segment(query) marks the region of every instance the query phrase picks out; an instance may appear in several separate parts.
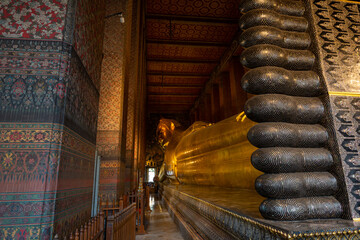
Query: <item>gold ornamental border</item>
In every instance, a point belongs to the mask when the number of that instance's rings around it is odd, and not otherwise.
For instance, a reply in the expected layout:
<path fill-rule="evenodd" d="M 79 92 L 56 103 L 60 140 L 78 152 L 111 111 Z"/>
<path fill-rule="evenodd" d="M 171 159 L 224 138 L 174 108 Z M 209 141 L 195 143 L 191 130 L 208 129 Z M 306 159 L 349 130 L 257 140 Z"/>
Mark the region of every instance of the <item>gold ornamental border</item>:
<path fill-rule="evenodd" d="M 330 91 L 327 93 L 331 96 L 347 96 L 356 97 L 360 97 L 360 93 L 346 92 L 338 92 Z M 360 3 L 360 2 L 358 3 L 359 5 Z"/>
<path fill-rule="evenodd" d="M 336 0 L 338 1 L 345 2 L 349 3 L 360 4 L 360 2 L 356 1 L 342 0 Z"/>

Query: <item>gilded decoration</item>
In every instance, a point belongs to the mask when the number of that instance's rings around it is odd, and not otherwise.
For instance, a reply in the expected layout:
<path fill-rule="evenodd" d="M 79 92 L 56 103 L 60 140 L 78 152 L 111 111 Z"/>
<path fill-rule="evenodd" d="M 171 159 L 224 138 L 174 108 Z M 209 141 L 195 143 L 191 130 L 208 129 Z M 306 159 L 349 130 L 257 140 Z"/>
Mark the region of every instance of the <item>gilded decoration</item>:
<path fill-rule="evenodd" d="M 253 189 L 253 182 L 261 173 L 252 167 L 249 160 L 252 153 L 256 148 L 251 145 L 247 139 L 247 131 L 255 124 L 243 114 L 234 116 L 214 124 L 210 124 L 202 122 L 195 122 L 185 131 L 181 129 L 181 125 L 174 120 L 164 119 L 160 120 L 157 130 L 157 136 L 161 144 L 165 147 L 164 162 L 159 174 L 162 181 L 167 177 L 175 183 L 178 181 L 183 184 L 210 185 Z"/>

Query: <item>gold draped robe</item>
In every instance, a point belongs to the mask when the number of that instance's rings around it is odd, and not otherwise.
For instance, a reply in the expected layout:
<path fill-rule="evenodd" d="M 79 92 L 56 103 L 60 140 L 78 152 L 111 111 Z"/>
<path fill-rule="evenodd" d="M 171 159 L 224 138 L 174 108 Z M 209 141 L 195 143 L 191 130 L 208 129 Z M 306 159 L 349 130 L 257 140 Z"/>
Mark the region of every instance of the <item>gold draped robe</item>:
<path fill-rule="evenodd" d="M 247 141 L 247 135 L 248 131 L 255 123 L 248 119 L 243 112 L 242 113 L 219 122 L 215 124 L 209 124 L 202 122 L 196 122 L 184 131 L 180 130 L 176 121 L 165 119 L 160 120 L 157 131 L 158 137 L 166 146 L 164 158 L 164 163 L 159 174 L 161 181 L 167 176 L 173 183 L 177 182 L 185 184 L 206 185 L 234 187 L 249 189 L 254 189 L 254 185 L 255 179 L 262 173 L 251 166 L 251 154 L 257 149 Z"/>

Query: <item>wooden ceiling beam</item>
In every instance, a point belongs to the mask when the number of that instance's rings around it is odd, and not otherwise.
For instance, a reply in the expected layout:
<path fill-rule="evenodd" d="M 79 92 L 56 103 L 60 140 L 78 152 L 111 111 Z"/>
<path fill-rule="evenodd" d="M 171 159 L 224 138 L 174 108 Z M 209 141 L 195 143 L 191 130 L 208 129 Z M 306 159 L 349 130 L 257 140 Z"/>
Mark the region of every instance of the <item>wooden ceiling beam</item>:
<path fill-rule="evenodd" d="M 164 98 L 169 98 L 173 97 L 177 98 L 188 99 L 192 98 L 192 99 L 197 97 L 199 95 L 176 95 L 168 94 L 164 94 L 160 96 Z M 157 97 L 160 95 L 154 94 L 148 94 L 148 97 L 153 97 L 151 96 Z"/>
<path fill-rule="evenodd" d="M 179 73 L 163 72 L 157 72 L 153 71 L 155 72 L 147 72 L 147 75 L 157 75 L 166 77 L 167 76 L 176 76 L 193 77 L 200 77 L 198 76 L 205 77 L 209 77 L 209 74 L 199 73 Z"/>
<path fill-rule="evenodd" d="M 219 48 L 223 48 L 225 51 L 227 47 L 227 45 L 225 46 L 226 45 L 222 46 L 208 46 L 197 45 L 193 46 L 189 46 L 189 47 L 204 48 L 212 48 L 210 47 L 218 49 Z M 185 44 L 179 44 L 173 43 L 173 41 L 170 42 L 165 45 L 168 45 L 174 47 L 181 47 Z M 163 44 L 165 43 L 160 42 L 162 43 L 154 43 L 148 42 L 148 44 L 160 44 L 160 46 Z"/>
<path fill-rule="evenodd" d="M 200 85 L 193 85 L 185 84 L 187 85 L 168 84 L 147 84 L 148 87 L 153 87 L 157 86 L 169 89 L 176 89 L 180 88 L 185 89 L 197 89 L 202 88 L 203 85 L 202 84 Z"/>
<path fill-rule="evenodd" d="M 194 75 L 190 75 L 192 74 L 188 75 L 182 76 L 184 78 L 188 78 L 193 79 L 191 78 L 205 79 L 205 77 L 207 78 L 210 76 L 208 75 L 202 76 Z M 148 75 L 152 76 L 156 76 L 160 77 L 162 76 L 161 72 L 160 74 L 155 74 L 149 73 Z M 167 74 L 167 76 L 171 78 L 172 77 L 178 77 L 178 75 L 174 74 L 176 75 L 172 74 Z"/>
<path fill-rule="evenodd" d="M 167 102 L 148 102 L 147 105 L 156 106 L 174 105 L 177 106 L 192 106 L 192 104 L 191 103 L 187 103 L 171 102 L 173 103 L 169 102 L 171 103 Z"/>
<path fill-rule="evenodd" d="M 163 109 L 167 109 L 171 107 L 178 109 L 186 109 L 190 110 L 192 106 L 192 104 L 174 103 L 164 104 L 157 102 L 150 102 L 147 104 L 148 108 Z"/>
<path fill-rule="evenodd" d="M 184 59 L 175 59 L 157 58 L 146 58 L 147 62 L 155 61 L 158 62 L 172 62 L 189 63 L 216 63 L 219 61 L 217 60 L 210 60 L 212 59 L 205 60 L 201 59 L 203 60 Z"/>
<path fill-rule="evenodd" d="M 188 83 L 178 84 L 173 83 L 169 84 L 165 83 L 153 83 L 148 81 L 147 86 L 150 87 L 158 87 L 175 88 L 179 88 L 177 87 L 186 88 L 198 88 L 202 89 L 203 85 L 204 84 L 194 84 L 189 81 Z"/>
<path fill-rule="evenodd" d="M 150 95 L 154 97 L 152 99 L 149 95 L 148 98 L 148 104 L 159 105 L 167 105 L 182 104 L 186 104 L 193 105 L 193 104 L 195 100 L 194 98 L 189 98 L 185 96 L 172 96 L 171 95 L 172 99 L 169 99 L 169 96 L 163 95 Z M 162 97 L 164 98 L 161 98 Z M 155 98 L 157 99 L 154 99 Z"/>
<path fill-rule="evenodd" d="M 156 109 L 148 108 L 148 110 L 146 110 L 150 113 L 161 114 L 175 114 L 173 113 L 180 114 L 187 114 L 189 113 L 189 109 L 174 109 L 170 108 L 162 109 Z"/>
<path fill-rule="evenodd" d="M 213 22 L 216 23 L 220 23 L 231 24 L 238 23 L 239 19 L 238 21 L 239 18 L 231 18 L 203 17 L 192 16 L 180 15 L 176 15 L 156 14 L 149 14 L 149 13 L 145 15 L 147 19 L 152 19 L 181 21 L 186 21 L 198 23 L 202 22 L 205 23 Z"/>
<path fill-rule="evenodd" d="M 176 97 L 181 96 L 179 97 L 184 96 L 191 98 L 195 98 L 199 96 L 197 95 L 186 93 L 173 93 L 169 92 L 165 93 L 154 92 L 152 91 L 148 91 L 148 96 L 172 96 Z"/>
<path fill-rule="evenodd" d="M 168 103 L 167 105 L 162 105 L 156 104 L 158 105 L 151 104 L 147 104 L 148 108 L 157 109 L 168 109 L 169 107 Z M 172 108 L 179 109 L 188 109 L 188 111 L 191 107 L 191 105 L 189 104 L 185 105 L 181 104 L 172 104 L 170 105 L 174 107 Z"/>
<path fill-rule="evenodd" d="M 171 110 L 184 110 L 189 111 L 191 107 L 191 105 L 185 105 L 187 106 L 179 105 L 180 106 L 172 104 L 172 108 L 168 108 L 170 107 L 167 105 L 147 105 L 148 109 L 157 110 L 163 110 L 161 111 L 166 110 L 164 111 Z"/>
<path fill-rule="evenodd" d="M 183 45 L 194 46 L 206 46 L 223 47 L 227 47 L 228 45 L 228 43 L 220 42 L 213 42 L 195 41 L 186 41 L 170 40 L 152 39 L 148 39 L 147 38 L 146 43 L 165 44 Z"/>

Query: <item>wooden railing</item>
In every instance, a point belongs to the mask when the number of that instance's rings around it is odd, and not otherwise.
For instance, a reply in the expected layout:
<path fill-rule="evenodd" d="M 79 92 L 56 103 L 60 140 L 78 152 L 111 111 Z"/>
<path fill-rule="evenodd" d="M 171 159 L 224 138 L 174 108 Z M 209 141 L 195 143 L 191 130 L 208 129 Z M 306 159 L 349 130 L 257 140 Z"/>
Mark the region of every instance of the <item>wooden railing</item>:
<path fill-rule="evenodd" d="M 104 212 L 104 216 L 107 218 L 120 212 L 125 208 L 126 208 L 132 204 L 136 204 L 136 232 L 138 235 L 145 234 L 144 222 L 145 216 L 145 211 L 142 210 L 145 209 L 146 204 L 146 202 L 148 206 L 148 199 L 144 193 L 144 191 L 139 191 L 135 190 L 133 191 L 125 194 L 121 196 L 120 197 L 119 201 L 115 200 L 114 200 L 110 203 L 107 201 L 105 206 L 108 206 L 100 209 Z M 100 201 L 100 206 L 102 206 L 101 203 Z"/>
<path fill-rule="evenodd" d="M 108 217 L 107 220 L 106 240 L 135 240 L 136 218 L 136 203 L 132 203 L 132 204 L 120 212 Z"/>
<path fill-rule="evenodd" d="M 60 237 L 56 234 L 53 240 L 105 240 L 135 240 L 136 230 L 136 216 L 137 218 L 136 209 L 136 203 L 132 203 L 131 205 L 119 212 L 104 219 L 104 213 L 102 210 L 99 215 L 91 219 L 79 229 L 76 229 L 75 232 L 71 233 L 70 236 L 66 236 Z M 104 225 L 106 229 L 104 232 Z"/>
<path fill-rule="evenodd" d="M 114 201 L 112 202 L 112 206 L 107 202 L 106 207 L 101 209 L 99 214 L 95 217 L 90 219 L 87 223 L 82 226 L 69 236 L 60 238 L 55 234 L 54 240 L 66 239 L 69 240 L 103 240 L 105 235 L 105 240 L 124 240 L 122 239 L 130 240 L 135 239 L 135 233 L 138 235 L 145 234 L 144 222 L 145 216 L 145 209 L 149 211 L 149 195 L 148 191 L 140 190 L 142 191 L 134 191 L 121 196 L 118 202 Z"/>
<path fill-rule="evenodd" d="M 70 236 L 62 238 L 62 239 L 77 240 L 103 240 L 104 238 L 104 213 L 100 212 L 96 217 L 92 218 L 86 223 L 80 227 L 80 230 L 76 228 L 75 232 L 70 234 Z M 54 240 L 58 240 L 60 239 L 58 235 L 56 234 L 54 238 Z"/>
<path fill-rule="evenodd" d="M 142 191 L 134 191 L 129 194 L 125 194 L 123 198 L 124 200 L 124 206 L 128 206 L 135 203 L 136 205 L 136 234 L 139 235 L 146 234 L 144 226 L 145 210 L 144 212 L 145 206 L 145 197 L 143 189 Z"/>
<path fill-rule="evenodd" d="M 119 200 L 115 199 L 114 199 L 111 201 L 110 202 L 107 198 L 106 202 L 102 202 L 100 197 L 99 204 L 99 208 L 105 213 L 105 217 L 113 215 L 119 212 L 134 202 L 136 202 L 136 198 L 137 194 L 136 190 L 134 190 L 132 191 L 120 196 Z"/>

